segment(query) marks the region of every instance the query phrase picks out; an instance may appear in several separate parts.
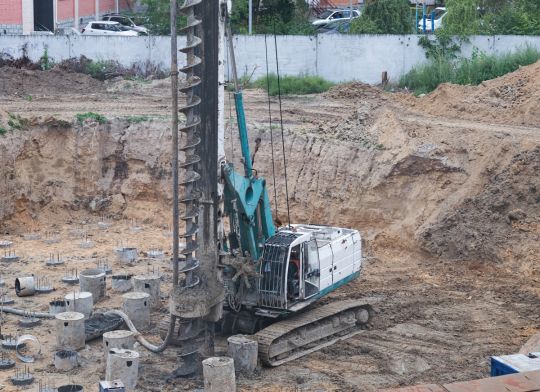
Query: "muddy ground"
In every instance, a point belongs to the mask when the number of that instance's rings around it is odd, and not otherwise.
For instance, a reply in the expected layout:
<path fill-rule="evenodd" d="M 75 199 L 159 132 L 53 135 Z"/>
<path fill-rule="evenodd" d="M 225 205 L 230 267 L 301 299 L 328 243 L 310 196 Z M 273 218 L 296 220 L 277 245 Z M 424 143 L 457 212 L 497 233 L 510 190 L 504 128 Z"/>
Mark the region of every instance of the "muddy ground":
<path fill-rule="evenodd" d="M 285 97 L 283 104 L 292 221 L 352 226 L 363 233 L 366 261 L 361 278 L 330 295 L 329 300 L 366 297 L 374 301 L 377 313 L 370 331 L 276 369 L 262 369 L 254 378 L 238 380 L 241 390 L 372 391 L 380 388 L 428 382 L 440 383 L 488 376 L 490 356 L 518 352 L 522 344 L 540 328 L 540 276 L 539 272 L 540 156 L 540 62 L 474 88 L 446 85 L 420 99 L 404 93 L 386 93 L 361 84 L 341 85 L 321 95 Z M 35 272 L 57 282 L 62 272 L 43 265 L 48 253 L 61 251 L 69 267 L 94 266 L 100 257 L 109 259 L 116 271 L 140 272 L 159 265 L 164 274 L 162 307 L 166 308 L 170 269 L 166 262 L 145 259 L 143 252 L 151 248 L 169 249 L 170 168 L 169 103 L 168 81 L 139 82 L 123 80 L 101 83 L 78 75 L 0 68 L 0 123 L 7 131 L 0 139 L 0 240 L 11 240 L 23 261 L 2 270 L 9 294 L 14 296 L 12 278 L 24 272 Z M 94 342 L 81 352 L 83 366 L 70 374 L 59 374 L 51 365 L 54 325 L 49 322 L 33 331 L 42 341 L 44 356 L 31 366 L 39 380 L 78 381 L 91 390 L 103 376 L 104 362 L 100 342 Z M 268 126 L 267 98 L 263 91 L 249 90 L 244 94 L 251 139 L 263 139 L 254 167 L 268 179 L 270 197 L 275 206 L 269 130 L 280 141 L 277 106 L 273 99 L 273 127 Z M 160 357 L 142 350 L 140 390 L 181 390 L 202 387 L 198 380 L 180 381 L 163 386 L 165 375 L 174 365 L 174 350 Z M 115 260 L 112 249 L 121 241 L 139 247 L 141 262 L 137 267 L 120 266 Z M 275 145 L 277 213 L 282 222 L 286 220 L 280 145 Z M 45 311 L 47 302 L 71 289 L 58 282 L 55 294 L 16 300 L 17 307 Z M 238 163 L 239 150 L 233 123 L 226 134 L 227 157 Z M 60 244 L 24 240 L 25 234 L 59 232 Z M 90 111 L 104 115 L 108 121 L 102 125 L 92 120 L 76 123 L 74 116 Z M 1 332 L 22 334 L 15 317 L 8 315 Z M 109 291 L 109 299 L 98 304 L 98 308 L 119 307 L 119 294 Z M 97 228 L 96 222 L 104 217 L 114 225 L 106 231 Z M 85 234 L 95 243 L 92 249 L 78 248 Z M 11 372 L 0 373 L 5 390 L 13 390 L 7 378 Z M 141 232 L 132 232 L 133 219 L 145 229 Z M 154 312 L 155 321 L 166 315 Z M 224 351 L 222 339 L 216 350 Z"/>

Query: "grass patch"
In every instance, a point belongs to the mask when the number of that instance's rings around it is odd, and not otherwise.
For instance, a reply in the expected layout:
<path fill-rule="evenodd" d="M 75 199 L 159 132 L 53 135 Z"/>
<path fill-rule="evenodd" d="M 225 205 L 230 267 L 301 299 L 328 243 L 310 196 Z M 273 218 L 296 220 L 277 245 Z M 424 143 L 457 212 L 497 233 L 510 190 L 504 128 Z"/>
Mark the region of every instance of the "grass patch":
<path fill-rule="evenodd" d="M 518 51 L 498 56 L 494 55 L 487 55 L 483 53 L 474 53 L 471 59 L 463 58 L 455 59 L 455 60 L 442 57 L 431 58 L 429 63 L 415 67 L 401 78 L 398 85 L 403 88 L 406 87 L 413 90 L 416 95 L 431 92 L 441 83 L 447 82 L 464 85 L 477 85 L 486 80 L 493 79 L 516 70 L 521 66 L 529 65 L 534 63 L 540 59 L 540 51 L 528 46 Z"/>
<path fill-rule="evenodd" d="M 334 84 L 318 76 L 301 75 L 303 76 L 280 76 L 281 95 L 288 95 L 293 94 L 298 95 L 319 93 L 327 91 Z M 278 77 L 274 74 L 270 74 L 268 78 L 268 83 L 266 77 L 262 77 L 256 80 L 253 84 L 254 87 L 261 88 L 267 91 L 269 95 L 273 96 L 278 95 Z"/>
<path fill-rule="evenodd" d="M 104 81 L 112 74 L 116 74 L 116 66 L 115 62 L 111 61 L 93 61 L 85 64 L 84 69 L 84 73 L 85 73 L 96 79 Z"/>
<path fill-rule="evenodd" d="M 150 117 L 146 115 L 141 115 L 139 116 L 127 116 L 126 119 L 131 123 L 138 123 L 145 122 L 150 120 Z"/>
<path fill-rule="evenodd" d="M 7 124 L 10 128 L 12 130 L 22 130 L 27 128 L 28 126 L 29 121 L 28 120 L 23 118 L 19 115 L 15 115 L 11 113 L 8 113 L 8 120 Z"/>
<path fill-rule="evenodd" d="M 99 124 L 103 124 L 107 122 L 108 121 L 106 117 L 97 113 L 91 112 L 88 112 L 84 113 L 77 113 L 75 117 L 79 124 L 83 124 L 84 121 L 90 119 L 95 121 L 99 123 Z"/>
<path fill-rule="evenodd" d="M 29 120 L 21 117 L 20 115 L 16 115 L 8 112 L 7 127 L 0 125 L 0 136 L 2 136 L 9 132 L 24 130 L 28 129 L 29 124 Z"/>
<path fill-rule="evenodd" d="M 253 88 L 253 84 L 251 80 L 252 75 L 244 75 L 239 78 L 239 86 L 241 90 L 243 90 L 249 88 Z M 235 87 L 234 82 L 231 81 L 230 83 L 226 84 L 225 88 L 227 92 L 228 91 L 233 92 L 235 91 Z"/>

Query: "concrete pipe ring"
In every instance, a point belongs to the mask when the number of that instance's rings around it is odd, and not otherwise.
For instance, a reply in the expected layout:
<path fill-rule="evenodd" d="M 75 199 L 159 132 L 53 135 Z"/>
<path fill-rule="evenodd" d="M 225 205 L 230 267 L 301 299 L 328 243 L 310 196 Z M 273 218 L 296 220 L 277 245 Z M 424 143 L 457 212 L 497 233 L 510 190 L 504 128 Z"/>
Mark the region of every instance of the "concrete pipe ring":
<path fill-rule="evenodd" d="M 18 338 L 16 348 L 16 355 L 18 359 L 25 363 L 31 363 L 35 361 L 35 358 L 41 354 L 41 345 L 39 341 L 35 336 L 31 335 L 23 335 Z M 20 350 L 24 347 L 26 347 L 28 342 L 33 342 L 37 345 L 37 349 L 34 355 L 28 355 L 22 354 Z"/>

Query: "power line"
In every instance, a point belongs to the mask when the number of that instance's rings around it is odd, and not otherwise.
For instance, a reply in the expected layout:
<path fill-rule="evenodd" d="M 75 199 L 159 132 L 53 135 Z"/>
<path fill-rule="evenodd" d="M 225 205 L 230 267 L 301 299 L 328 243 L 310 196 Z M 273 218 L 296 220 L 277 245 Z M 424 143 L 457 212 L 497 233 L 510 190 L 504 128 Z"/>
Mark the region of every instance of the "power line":
<path fill-rule="evenodd" d="M 278 97 L 279 105 L 280 121 L 281 133 L 284 170 L 285 187 L 288 224 L 289 229 L 291 225 L 290 216 L 290 208 L 289 203 L 288 188 L 287 167 L 285 150 L 284 133 L 282 110 L 281 90 L 280 83 L 280 78 L 279 67 L 278 52 L 276 32 L 275 22 L 274 20 L 273 28 L 275 49 L 277 78 L 278 88 Z"/>
<path fill-rule="evenodd" d="M 266 32 L 264 36 L 265 44 L 266 68 L 267 90 L 268 105 L 269 121 L 270 134 L 271 148 L 272 170 L 273 181 L 274 195 L 274 202 L 276 214 L 276 219 L 278 215 L 278 204 L 276 182 L 275 169 L 274 150 L 273 135 L 272 124 L 271 105 L 271 101 L 269 91 L 270 91 L 269 68 L 268 54 L 267 39 L 267 35 Z"/>

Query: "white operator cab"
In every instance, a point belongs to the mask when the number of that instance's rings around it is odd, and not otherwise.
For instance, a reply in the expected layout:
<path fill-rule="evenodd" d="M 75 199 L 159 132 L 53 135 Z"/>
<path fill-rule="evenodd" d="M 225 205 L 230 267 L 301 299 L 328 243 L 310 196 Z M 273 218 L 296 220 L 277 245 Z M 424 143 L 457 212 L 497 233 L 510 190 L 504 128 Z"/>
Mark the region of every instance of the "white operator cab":
<path fill-rule="evenodd" d="M 362 264 L 361 236 L 357 230 L 324 226 L 296 224 L 291 225 L 291 229 L 281 229 L 265 242 L 260 272 L 258 305 L 262 308 L 269 309 L 277 309 L 295 312 L 302 309 L 321 297 L 347 283 L 359 275 Z"/>

